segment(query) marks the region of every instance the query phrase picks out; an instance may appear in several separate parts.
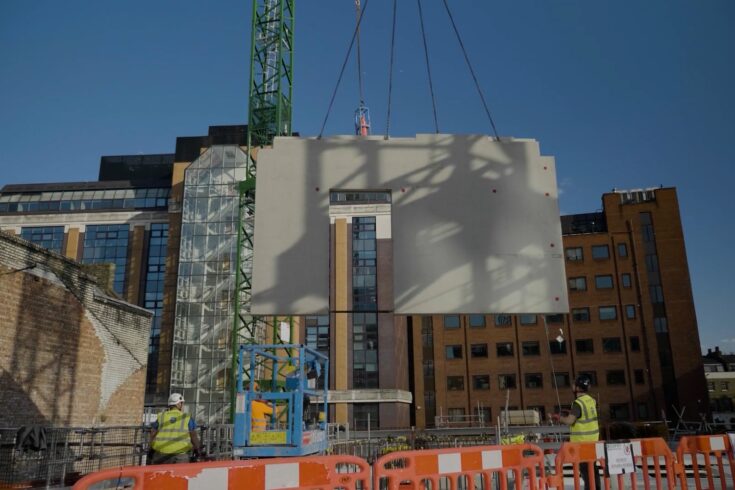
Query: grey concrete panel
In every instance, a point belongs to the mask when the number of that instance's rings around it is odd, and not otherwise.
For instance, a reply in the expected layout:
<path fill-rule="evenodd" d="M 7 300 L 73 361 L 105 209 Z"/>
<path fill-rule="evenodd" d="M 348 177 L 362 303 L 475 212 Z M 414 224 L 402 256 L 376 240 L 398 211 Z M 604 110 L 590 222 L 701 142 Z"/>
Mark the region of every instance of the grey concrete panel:
<path fill-rule="evenodd" d="M 498 142 L 484 135 L 453 135 L 439 134 L 385 140 L 381 137 L 333 137 L 321 140 L 290 137 L 276 138 L 273 148 L 260 151 L 258 165 L 252 311 L 257 314 L 314 314 L 329 311 L 329 189 L 389 189 L 392 193 L 392 232 L 394 271 L 395 312 L 402 314 L 462 313 L 562 313 L 568 310 L 554 158 L 541 155 L 537 141 L 506 138 Z"/>

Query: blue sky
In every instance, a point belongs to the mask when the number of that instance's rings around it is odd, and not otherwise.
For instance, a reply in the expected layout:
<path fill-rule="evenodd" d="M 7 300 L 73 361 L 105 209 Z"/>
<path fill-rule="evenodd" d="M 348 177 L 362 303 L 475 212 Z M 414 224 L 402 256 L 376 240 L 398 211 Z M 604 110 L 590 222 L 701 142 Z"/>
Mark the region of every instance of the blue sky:
<path fill-rule="evenodd" d="M 501 135 L 536 138 L 544 153 L 556 156 L 563 214 L 599 210 L 601 194 L 614 188 L 630 189 L 663 185 L 677 186 L 703 349 L 719 344 L 723 350 L 735 351 L 735 329 L 726 305 L 733 301 L 735 200 L 730 195 L 735 163 L 735 3 L 731 0 L 598 0 L 518 0 L 510 2 L 455 0 L 450 4 Z M 205 134 L 209 125 L 246 122 L 251 0 L 130 0 L 115 2 L 92 0 L 4 0 L 0 6 L 0 184 L 36 182 L 96 180 L 100 155 L 172 152 L 176 136 Z M 354 24 L 353 0 L 297 0 L 294 106 L 294 128 L 305 136 L 319 131 Z M 490 130 L 440 0 L 423 0 L 441 131 L 474 134 Z M 397 136 L 434 131 L 415 1 L 399 1 L 391 134 Z M 369 0 L 363 28 L 363 69 L 375 132 L 384 132 L 385 124 L 391 1 Z M 350 133 L 357 99 L 356 70 L 351 63 L 327 125 L 326 134 Z"/>

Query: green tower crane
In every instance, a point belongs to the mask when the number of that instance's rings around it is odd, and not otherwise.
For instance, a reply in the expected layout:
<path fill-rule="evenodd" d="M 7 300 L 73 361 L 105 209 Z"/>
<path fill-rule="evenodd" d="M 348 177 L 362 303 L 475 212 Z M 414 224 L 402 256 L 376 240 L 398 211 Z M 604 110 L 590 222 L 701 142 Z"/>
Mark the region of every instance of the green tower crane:
<path fill-rule="evenodd" d="M 231 417 L 234 412 L 236 380 L 239 368 L 238 357 L 239 345 L 267 342 L 266 336 L 269 325 L 273 330 L 273 343 L 279 341 L 277 322 L 257 318 L 250 314 L 254 241 L 255 185 L 258 149 L 272 144 L 275 136 L 291 135 L 293 79 L 294 0 L 253 0 L 252 16 L 247 148 L 248 159 L 246 171 L 246 179 L 239 184 L 239 214 L 236 281 L 233 328 L 231 340 L 232 354 L 232 367 L 230 375 Z"/>

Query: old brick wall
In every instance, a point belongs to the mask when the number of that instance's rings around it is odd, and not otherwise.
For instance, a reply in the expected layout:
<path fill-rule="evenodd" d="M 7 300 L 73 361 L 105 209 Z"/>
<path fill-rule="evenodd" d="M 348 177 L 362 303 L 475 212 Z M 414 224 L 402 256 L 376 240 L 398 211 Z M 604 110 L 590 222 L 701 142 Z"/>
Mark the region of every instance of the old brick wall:
<path fill-rule="evenodd" d="M 61 426 L 139 424 L 143 408 L 148 338 L 152 313 L 108 296 L 97 284 L 95 278 L 87 274 L 74 262 L 17 238 L 0 233 L 0 427 L 34 424 Z"/>

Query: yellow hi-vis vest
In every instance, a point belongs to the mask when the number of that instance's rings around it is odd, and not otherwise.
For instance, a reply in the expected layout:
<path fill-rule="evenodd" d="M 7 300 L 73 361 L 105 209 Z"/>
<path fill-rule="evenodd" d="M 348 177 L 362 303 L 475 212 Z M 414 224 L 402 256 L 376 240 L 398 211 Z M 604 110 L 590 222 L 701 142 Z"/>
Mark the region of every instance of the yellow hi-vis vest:
<path fill-rule="evenodd" d="M 189 452 L 193 447 L 189 433 L 189 427 L 190 415 L 186 414 L 175 408 L 172 408 L 159 414 L 158 419 L 158 431 L 151 445 L 152 449 L 158 453 L 167 454 L 179 454 Z"/>
<path fill-rule="evenodd" d="M 599 441 L 599 429 L 597 412 L 595 400 L 587 394 L 585 394 L 575 399 L 574 403 L 580 407 L 581 411 L 581 415 L 570 428 L 570 442 Z"/>

